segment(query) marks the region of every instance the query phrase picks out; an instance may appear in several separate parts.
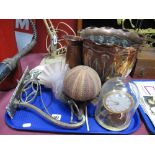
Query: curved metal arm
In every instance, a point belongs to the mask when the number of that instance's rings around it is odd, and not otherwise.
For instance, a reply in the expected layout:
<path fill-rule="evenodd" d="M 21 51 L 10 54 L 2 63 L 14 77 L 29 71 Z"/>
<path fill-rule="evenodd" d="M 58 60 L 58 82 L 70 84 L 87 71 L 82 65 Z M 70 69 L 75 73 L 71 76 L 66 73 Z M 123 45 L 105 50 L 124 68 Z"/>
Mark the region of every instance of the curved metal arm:
<path fill-rule="evenodd" d="M 60 127 L 70 129 L 75 129 L 81 127 L 85 122 L 85 117 L 83 113 L 83 112 L 80 111 L 80 107 L 79 109 L 75 102 L 70 100 L 68 105 L 71 107 L 71 112 L 74 113 L 78 120 L 78 122 L 73 123 L 73 121 L 71 120 L 72 123 L 68 123 L 62 122 L 53 118 L 46 108 L 43 101 L 42 101 L 44 108 L 46 112 L 46 113 L 40 109 L 36 106 L 33 105 L 29 103 L 28 104 L 29 100 L 25 100 L 25 101 L 20 99 L 21 92 L 24 88 L 25 85 L 27 85 L 27 82 L 25 82 L 31 78 L 31 76 L 28 67 L 27 67 L 24 72 L 10 100 L 7 106 L 6 105 L 6 110 L 11 119 L 13 119 L 14 116 L 18 107 L 24 107 L 29 108 L 34 111 L 36 112 L 45 119 L 49 121 L 51 123 Z M 36 94 L 33 95 L 36 97 Z M 35 92 L 38 92 L 38 88 L 37 91 Z M 41 92 L 40 93 L 41 95 Z"/>
<path fill-rule="evenodd" d="M 70 129 L 75 129 L 81 127 L 85 122 L 85 117 L 82 113 L 82 116 L 80 122 L 78 122 L 74 124 L 70 124 L 63 122 L 60 121 L 45 113 L 41 110 L 35 106 L 32 105 L 32 104 L 25 102 L 16 102 L 15 101 L 14 106 L 20 106 L 32 109 L 33 110 L 39 114 L 41 116 L 47 120 L 51 123 L 52 123 L 60 127 Z"/>

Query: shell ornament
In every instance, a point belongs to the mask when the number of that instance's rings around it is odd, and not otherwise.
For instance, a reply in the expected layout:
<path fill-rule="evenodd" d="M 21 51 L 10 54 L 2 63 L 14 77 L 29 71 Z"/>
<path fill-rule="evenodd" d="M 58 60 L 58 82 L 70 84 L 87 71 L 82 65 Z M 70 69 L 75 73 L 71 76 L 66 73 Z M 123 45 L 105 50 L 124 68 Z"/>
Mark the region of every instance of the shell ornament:
<path fill-rule="evenodd" d="M 77 101 L 86 101 L 94 99 L 99 93 L 101 89 L 101 81 L 99 77 L 99 76 L 95 70 L 87 66 L 81 65 L 73 68 L 66 73 L 64 80 L 64 86 L 63 90 L 64 94 L 73 99 Z"/>
<path fill-rule="evenodd" d="M 51 88 L 54 94 L 57 99 L 60 99 L 62 93 L 63 83 L 64 77 L 66 73 L 69 68 L 68 63 L 67 65 L 63 59 L 62 60 L 61 62 L 59 59 L 57 61 L 56 59 L 54 63 L 54 61 L 48 64 L 42 65 L 42 64 L 38 66 L 31 70 L 32 73 L 33 71 L 33 74 L 38 73 L 40 74 L 37 77 L 37 79 L 40 81 L 38 82 L 48 88 Z"/>

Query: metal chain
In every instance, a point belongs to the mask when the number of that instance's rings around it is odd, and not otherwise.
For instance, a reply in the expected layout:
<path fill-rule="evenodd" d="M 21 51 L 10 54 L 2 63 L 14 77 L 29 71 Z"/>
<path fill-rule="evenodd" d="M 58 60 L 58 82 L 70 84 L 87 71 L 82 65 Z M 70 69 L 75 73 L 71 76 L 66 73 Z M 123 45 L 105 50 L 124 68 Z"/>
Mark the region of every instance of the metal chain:
<path fill-rule="evenodd" d="M 33 38 L 31 38 L 36 40 L 37 38 L 37 33 L 36 26 L 32 19 L 29 20 L 32 28 L 33 34 Z"/>

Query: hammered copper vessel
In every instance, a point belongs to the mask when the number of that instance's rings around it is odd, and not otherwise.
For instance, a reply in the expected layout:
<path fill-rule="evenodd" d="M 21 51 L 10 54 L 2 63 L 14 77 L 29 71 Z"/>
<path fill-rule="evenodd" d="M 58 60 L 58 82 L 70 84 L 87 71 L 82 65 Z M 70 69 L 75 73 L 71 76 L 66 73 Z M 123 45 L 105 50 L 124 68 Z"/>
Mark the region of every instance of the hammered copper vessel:
<path fill-rule="evenodd" d="M 66 63 L 69 64 L 69 67 L 72 68 L 78 65 L 81 65 L 82 63 L 82 58 L 83 42 L 82 38 L 81 38 L 77 36 L 67 35 L 65 36 L 64 37 L 65 41 L 66 39 L 67 44 L 67 48 L 66 59 Z"/>
<path fill-rule="evenodd" d="M 142 42 L 142 38 L 136 33 L 125 30 L 110 28 L 103 27 L 99 28 L 94 27 L 94 28 L 89 27 L 85 29 L 80 32 L 80 36 L 84 39 L 83 42 L 83 64 L 91 67 L 96 70 L 100 77 L 103 84 L 107 79 L 118 76 L 123 77 L 125 77 L 129 75 L 135 63 L 138 51 L 140 46 Z"/>

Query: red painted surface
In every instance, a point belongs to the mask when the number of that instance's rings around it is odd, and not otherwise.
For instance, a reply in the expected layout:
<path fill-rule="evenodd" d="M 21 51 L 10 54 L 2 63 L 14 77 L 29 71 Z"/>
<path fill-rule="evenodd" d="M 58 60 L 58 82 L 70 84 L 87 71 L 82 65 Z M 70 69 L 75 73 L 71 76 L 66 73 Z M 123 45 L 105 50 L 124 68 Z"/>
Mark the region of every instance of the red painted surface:
<path fill-rule="evenodd" d="M 0 61 L 7 57 L 11 57 L 16 54 L 17 50 L 16 40 L 15 35 L 15 31 L 23 32 L 32 34 L 32 29 L 30 25 L 29 28 L 30 28 L 29 30 L 18 28 L 16 28 L 16 20 L 14 19 L 6 19 L 8 20 L 3 19 L 5 20 L 0 20 Z M 35 47 L 33 48 L 31 52 L 34 53 L 38 53 L 47 52 L 46 49 L 46 43 L 47 31 L 44 23 L 42 19 L 35 19 L 34 22 L 35 22 L 38 35 L 37 39 L 37 43 Z M 59 22 L 64 22 L 67 24 L 76 32 L 77 28 L 77 19 L 51 19 L 51 21 L 54 26 L 55 29 Z M 59 28 L 60 28 L 67 32 L 68 34 L 72 34 L 72 33 L 66 26 L 62 25 L 61 24 Z M 62 37 L 64 34 L 59 32 L 58 37 Z"/>
<path fill-rule="evenodd" d="M 17 48 L 15 36 L 14 32 L 15 20 L 11 19 L 12 20 L 1 19 L 0 22 L 0 62 L 4 59 L 10 57 L 11 57 L 17 53 Z"/>
<path fill-rule="evenodd" d="M 1 62 L 6 58 L 8 58 L 14 56 L 17 52 L 17 48 L 15 36 L 14 30 L 15 24 L 15 20 L 11 19 L 1 19 L 0 22 L 0 62 Z M 8 78 L 5 79 L 0 85 L 0 90 L 7 90 L 15 87 L 17 83 L 17 79 L 19 79 L 21 75 L 21 67 L 19 62 L 19 65 L 17 67 Z"/>

